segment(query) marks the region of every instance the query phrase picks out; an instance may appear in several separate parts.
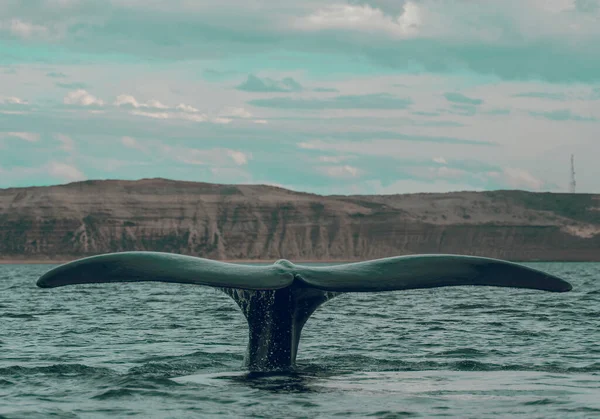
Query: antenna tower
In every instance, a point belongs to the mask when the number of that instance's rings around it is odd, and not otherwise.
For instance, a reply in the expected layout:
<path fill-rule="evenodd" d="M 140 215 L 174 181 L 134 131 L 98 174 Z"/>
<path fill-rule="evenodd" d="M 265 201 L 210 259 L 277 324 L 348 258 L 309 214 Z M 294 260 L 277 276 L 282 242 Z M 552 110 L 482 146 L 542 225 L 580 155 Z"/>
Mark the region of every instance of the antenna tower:
<path fill-rule="evenodd" d="M 574 160 L 574 156 L 575 155 L 571 154 L 571 172 L 569 188 L 569 192 L 571 193 L 575 193 L 576 191 L 575 165 Z"/>

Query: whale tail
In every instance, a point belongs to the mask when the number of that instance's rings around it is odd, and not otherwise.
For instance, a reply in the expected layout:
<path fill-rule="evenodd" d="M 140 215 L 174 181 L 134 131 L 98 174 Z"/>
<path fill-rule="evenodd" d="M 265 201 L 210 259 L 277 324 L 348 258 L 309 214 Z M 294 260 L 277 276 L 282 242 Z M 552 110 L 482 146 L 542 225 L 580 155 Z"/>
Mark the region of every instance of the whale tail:
<path fill-rule="evenodd" d="M 37 282 L 38 287 L 50 288 L 76 284 L 153 281 L 205 285 L 220 289 L 236 301 L 246 317 L 249 327 L 249 340 L 245 363 L 250 370 L 268 370 L 291 368 L 295 362 L 301 330 L 312 313 L 322 304 L 341 293 L 350 292 L 376 292 L 465 285 L 524 288 L 554 292 L 571 291 L 572 285 L 560 278 L 522 265 L 496 259 L 454 255 L 419 255 L 394 257 L 347 264 L 317 267 L 297 265 L 284 260 L 265 266 L 231 264 L 194 257 L 166 253 L 148 252 L 126 252 L 101 255 L 77 260 L 54 268 L 40 277 Z"/>

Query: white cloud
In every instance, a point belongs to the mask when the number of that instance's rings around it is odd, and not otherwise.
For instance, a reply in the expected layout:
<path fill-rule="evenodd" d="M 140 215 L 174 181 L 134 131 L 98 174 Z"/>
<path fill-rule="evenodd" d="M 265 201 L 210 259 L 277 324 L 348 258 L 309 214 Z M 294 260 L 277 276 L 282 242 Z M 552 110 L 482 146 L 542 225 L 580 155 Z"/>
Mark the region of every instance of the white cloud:
<path fill-rule="evenodd" d="M 311 142 L 302 142 L 298 143 L 298 147 L 304 149 L 319 149 L 321 144 L 323 144 L 323 142 L 321 141 L 315 141 Z"/>
<path fill-rule="evenodd" d="M 175 115 L 176 118 L 187 120 L 195 122 L 203 122 L 207 121 L 207 116 L 204 114 L 178 114 L 180 115 Z"/>
<path fill-rule="evenodd" d="M 169 107 L 163 104 L 157 100 L 152 99 L 146 102 L 147 107 L 151 108 L 160 109 L 168 109 Z"/>
<path fill-rule="evenodd" d="M 190 105 L 184 104 L 180 104 L 176 106 L 176 109 L 184 112 L 195 113 L 199 112 L 199 110 Z"/>
<path fill-rule="evenodd" d="M 128 148 L 135 149 L 141 151 L 146 151 L 146 147 L 142 145 L 135 139 L 131 137 L 127 136 L 123 136 L 121 139 L 122 144 L 126 147 Z"/>
<path fill-rule="evenodd" d="M 40 139 L 40 135 L 36 133 L 26 132 L 0 132 L 0 138 L 16 138 L 29 142 L 36 142 Z"/>
<path fill-rule="evenodd" d="M 239 165 L 243 165 L 247 164 L 249 156 L 249 155 L 239 151 L 231 150 L 227 150 L 227 153 L 235 163 L 235 164 Z"/>
<path fill-rule="evenodd" d="M 433 160 L 435 163 L 442 164 L 446 164 L 447 162 L 445 158 L 440 156 L 441 157 L 434 157 Z"/>
<path fill-rule="evenodd" d="M 361 170 L 355 167 L 348 165 L 340 165 L 338 166 L 331 166 L 323 168 L 322 171 L 327 175 L 331 177 L 342 178 L 353 178 L 359 176 L 362 172 Z"/>
<path fill-rule="evenodd" d="M 211 122 L 218 124 L 228 124 L 232 122 L 232 119 L 230 118 L 216 117 L 211 119 Z"/>
<path fill-rule="evenodd" d="M 410 1 L 404 5 L 404 12 L 398 16 L 394 17 L 387 15 L 380 9 L 365 5 L 334 4 L 318 10 L 312 14 L 297 21 L 297 27 L 306 30 L 337 29 L 349 29 L 370 32 L 385 32 L 391 35 L 402 37 L 412 36 L 417 34 L 421 21 L 421 15 L 419 7 L 414 3 Z"/>
<path fill-rule="evenodd" d="M 204 122 L 208 120 L 207 116 L 203 114 L 188 113 L 184 112 L 180 113 L 172 112 L 150 112 L 144 111 L 134 110 L 129 113 L 132 115 L 164 120 L 168 119 L 172 119 L 187 120 L 195 122 Z"/>
<path fill-rule="evenodd" d="M 261 120 L 254 120 L 253 122 L 256 124 L 260 124 L 264 125 L 268 124 L 268 121 L 263 119 L 259 119 Z"/>
<path fill-rule="evenodd" d="M 63 134 L 55 134 L 55 139 L 62 143 L 60 148 L 64 151 L 68 153 L 72 153 L 74 150 L 74 142 L 71 137 L 68 136 Z"/>
<path fill-rule="evenodd" d="M 18 19 L 15 18 L 10 21 L 10 23 L 5 23 L 0 26 L 4 29 L 8 29 L 12 35 L 17 37 L 26 39 L 39 36 L 46 36 L 49 30 L 44 26 L 35 24 Z"/>
<path fill-rule="evenodd" d="M 51 162 L 48 166 L 48 173 L 52 176 L 65 180 L 70 181 L 76 181 L 85 179 L 85 175 L 78 169 L 74 166 L 65 163 L 55 162 Z"/>
<path fill-rule="evenodd" d="M 184 119 L 198 122 L 202 122 L 206 120 L 206 115 L 196 115 L 200 111 L 196 108 L 187 104 L 181 103 L 174 107 L 171 107 L 155 99 L 151 99 L 145 102 L 141 102 L 131 95 L 124 95 L 118 95 L 113 105 L 117 107 L 125 107 L 137 109 L 159 110 L 166 111 L 166 110 L 177 111 L 168 113 L 162 112 L 133 111 L 132 114 L 136 115 L 149 117 L 159 119 Z M 178 116 L 177 114 L 181 112 Z"/>
<path fill-rule="evenodd" d="M 253 116 L 250 112 L 243 108 L 239 107 L 228 107 L 230 108 L 226 108 L 220 112 L 220 116 L 226 117 L 245 118 L 250 118 Z"/>
<path fill-rule="evenodd" d="M 11 115 L 22 115 L 27 114 L 30 112 L 20 111 L 14 111 L 0 110 L 0 114 Z"/>
<path fill-rule="evenodd" d="M 143 103 L 137 101 L 136 98 L 130 95 L 123 94 L 116 97 L 114 104 L 116 106 L 129 106 L 137 109 L 138 108 L 164 109 L 169 109 L 168 105 L 165 105 L 159 101 L 154 99 L 149 100 Z"/>
<path fill-rule="evenodd" d="M 13 104 L 24 105 L 29 103 L 27 101 L 17 97 L 11 96 L 13 97 L 6 97 L 0 96 L 0 104 Z"/>
<path fill-rule="evenodd" d="M 319 156 L 319 161 L 326 163 L 340 163 L 344 161 L 348 160 L 352 158 L 351 156 Z"/>
<path fill-rule="evenodd" d="M 171 115 L 172 114 L 170 114 L 166 112 L 154 112 L 136 111 L 132 111 L 129 113 L 133 115 L 147 117 L 157 119 L 169 119 Z"/>
<path fill-rule="evenodd" d="M 63 101 L 65 104 L 74 105 L 91 106 L 93 105 L 100 106 L 104 105 L 104 102 L 82 89 L 78 89 L 69 93 L 64 97 Z"/>

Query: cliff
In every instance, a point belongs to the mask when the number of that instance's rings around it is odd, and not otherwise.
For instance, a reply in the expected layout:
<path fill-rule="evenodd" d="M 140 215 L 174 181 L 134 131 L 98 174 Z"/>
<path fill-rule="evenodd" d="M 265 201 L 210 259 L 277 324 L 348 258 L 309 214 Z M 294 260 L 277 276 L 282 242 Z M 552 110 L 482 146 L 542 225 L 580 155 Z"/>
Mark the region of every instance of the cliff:
<path fill-rule="evenodd" d="M 416 253 L 453 253 L 486 256 L 514 260 L 600 261 L 600 195 L 578 194 L 532 193 L 520 191 L 470 192 L 372 196 L 320 196 L 261 185 L 224 185 L 152 179 L 137 181 L 87 181 L 58 186 L 0 189 L 0 260 L 66 260 L 100 253 L 133 250 L 147 250 L 173 252 L 216 259 L 269 260 L 284 258 L 295 260 L 357 260 Z"/>

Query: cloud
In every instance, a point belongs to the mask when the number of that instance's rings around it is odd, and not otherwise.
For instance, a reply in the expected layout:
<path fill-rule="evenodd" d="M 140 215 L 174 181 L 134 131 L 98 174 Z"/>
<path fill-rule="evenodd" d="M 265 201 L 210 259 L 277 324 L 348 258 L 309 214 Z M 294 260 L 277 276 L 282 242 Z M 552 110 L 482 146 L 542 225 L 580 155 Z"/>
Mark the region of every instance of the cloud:
<path fill-rule="evenodd" d="M 212 118 L 210 121 L 217 124 L 228 124 L 232 122 L 232 120 L 231 118 L 219 117 L 214 117 L 216 118 Z"/>
<path fill-rule="evenodd" d="M 47 36 L 48 30 L 45 26 L 34 24 L 33 23 L 14 18 L 9 22 L 2 24 L 0 24 L 3 28 L 7 28 L 12 35 L 16 37 L 27 39 L 36 37 Z"/>
<path fill-rule="evenodd" d="M 94 106 L 103 106 L 104 102 L 82 89 L 79 89 L 74 91 L 67 94 L 63 99 L 63 103 L 69 105 Z"/>
<path fill-rule="evenodd" d="M 121 107 L 131 109 L 130 114 L 149 118 L 167 120 L 165 119 L 186 120 L 196 122 L 203 122 L 211 120 L 207 115 L 203 114 L 195 107 L 187 104 L 181 103 L 173 107 L 166 105 L 158 100 L 152 99 L 145 102 L 141 102 L 131 95 L 118 95 L 113 104 L 116 107 Z M 217 118 L 213 118 L 213 122 L 218 123 Z"/>
<path fill-rule="evenodd" d="M 328 2 L 314 0 L 298 2 L 236 2 L 235 7 L 225 8 L 205 3 L 176 0 L 168 2 L 112 1 L 104 7 L 92 2 L 82 2 L 56 10 L 55 3 L 41 0 L 32 3 L 16 0 L 3 0 L 1 16 L 18 16 L 18 20 L 3 20 L 0 36 L 37 39 L 40 45 L 16 56 L 22 62 L 29 62 L 33 56 L 56 63 L 80 61 L 82 52 L 95 59 L 118 62 L 125 56 L 169 62 L 200 59 L 228 61 L 219 63 L 219 71 L 225 73 L 233 71 L 261 72 L 256 62 L 268 63 L 268 69 L 290 71 L 290 61 L 276 59 L 281 51 L 309 58 L 306 67 L 315 70 L 320 66 L 341 68 L 347 74 L 363 72 L 367 60 L 372 74 L 393 71 L 444 73 L 471 72 L 513 80 L 541 79 L 553 82 L 600 81 L 600 57 L 596 54 L 599 37 L 597 0 L 508 0 L 482 3 L 477 1 L 444 2 L 437 0 L 400 1 L 360 0 Z M 60 53 L 49 55 L 43 46 L 54 47 L 59 41 Z M 44 35 L 32 37 L 37 31 Z"/>
<path fill-rule="evenodd" d="M 280 81 L 268 78 L 260 78 L 254 75 L 248 75 L 247 80 L 236 87 L 239 90 L 251 92 L 298 92 L 303 90 L 303 87 L 296 81 L 292 78 L 288 77 L 284 78 Z"/>
<path fill-rule="evenodd" d="M 220 112 L 219 115 L 223 117 L 244 118 L 250 118 L 252 117 L 252 113 L 245 109 L 240 107 L 227 107 Z"/>
<path fill-rule="evenodd" d="M 149 100 L 143 103 L 138 102 L 134 97 L 130 95 L 123 94 L 118 96 L 113 104 L 118 107 L 122 106 L 127 107 L 136 108 L 165 109 L 169 109 L 169 107 L 163 104 L 159 101 L 154 99 Z"/>
<path fill-rule="evenodd" d="M 319 9 L 313 13 L 296 21 L 296 27 L 302 30 L 311 31 L 334 30 L 350 30 L 364 32 L 382 32 L 394 37 L 403 38 L 417 35 L 421 21 L 419 6 L 412 2 L 408 2 L 404 5 L 403 13 L 396 17 L 388 16 L 380 9 L 369 5 L 335 4 Z"/>
<path fill-rule="evenodd" d="M 495 115 L 500 116 L 507 115 L 511 114 L 511 110 L 507 108 L 493 108 L 495 109 L 491 109 L 484 111 L 480 113 L 487 115 Z"/>
<path fill-rule="evenodd" d="M 532 111 L 528 113 L 531 115 L 537 117 L 541 117 L 549 120 L 556 121 L 572 121 L 591 122 L 595 122 L 599 119 L 592 117 L 588 117 L 580 115 L 574 113 L 568 109 L 562 109 L 558 110 L 545 112 Z"/>
<path fill-rule="evenodd" d="M 12 96 L 10 97 L 6 97 L 0 96 L 0 104 L 15 105 L 25 105 L 29 103 L 27 101 L 17 97 Z"/>
<path fill-rule="evenodd" d="M 40 137 L 40 135 L 36 133 L 26 132 L 0 132 L 0 139 L 5 138 L 16 138 L 29 142 L 35 142 L 39 141 Z"/>
<path fill-rule="evenodd" d="M 363 171 L 353 166 L 347 165 L 339 165 L 337 166 L 331 166 L 318 168 L 318 170 L 330 177 L 339 178 L 354 178 L 359 176 Z"/>
<path fill-rule="evenodd" d="M 408 107 L 412 104 L 412 100 L 408 98 L 402 98 L 386 93 L 376 93 L 372 94 L 338 96 L 333 98 L 315 99 L 297 99 L 288 97 L 282 98 L 257 99 L 247 102 L 251 105 L 259 107 L 263 107 L 283 109 L 298 109 L 313 110 L 336 109 L 404 109 Z"/>
<path fill-rule="evenodd" d="M 455 103 L 450 106 L 450 108 L 446 110 L 447 113 L 464 116 L 475 116 L 478 110 L 476 106 L 476 105 L 461 104 Z"/>
<path fill-rule="evenodd" d="M 354 158 L 353 156 L 319 156 L 318 160 L 321 162 L 326 163 L 340 163 L 347 160 Z"/>
<path fill-rule="evenodd" d="M 411 113 L 419 116 L 426 116 L 431 117 L 440 116 L 441 114 L 440 112 L 436 112 L 420 111 L 415 111 Z"/>
<path fill-rule="evenodd" d="M 442 164 L 446 164 L 447 162 L 445 158 L 441 157 L 435 157 L 432 159 L 435 163 Z"/>
<path fill-rule="evenodd" d="M 165 120 L 169 119 L 174 120 L 185 120 L 195 122 L 204 122 L 209 121 L 219 123 L 218 118 L 210 118 L 203 114 L 192 113 L 182 112 L 150 112 L 144 111 L 134 110 L 130 112 L 131 115 L 138 116 L 160 120 Z"/>
<path fill-rule="evenodd" d="M 303 148 L 311 148 L 316 149 L 320 147 L 327 147 L 332 144 L 351 144 L 358 147 L 370 141 L 383 140 L 377 143 L 382 145 L 388 142 L 393 143 L 400 141 L 405 141 L 425 143 L 462 145 L 493 146 L 497 146 L 498 144 L 491 142 L 450 137 L 417 135 L 415 134 L 407 134 L 390 131 L 373 130 L 371 131 L 345 131 L 314 134 L 306 135 L 310 138 L 319 137 L 327 139 L 325 140 L 319 139 L 302 142 Z M 385 149 L 380 150 L 385 153 Z M 369 148 L 369 145 L 364 148 Z"/>
<path fill-rule="evenodd" d="M 170 114 L 166 112 L 156 112 L 136 111 L 131 111 L 130 114 L 132 115 L 146 117 L 156 119 L 169 119 L 174 114 Z"/>
<path fill-rule="evenodd" d="M 50 72 L 46 74 L 47 77 L 56 78 L 65 78 L 69 77 L 65 74 L 61 72 Z"/>
<path fill-rule="evenodd" d="M 483 100 L 474 98 L 470 98 L 460 93 L 456 92 L 448 92 L 443 95 L 449 101 L 455 103 L 469 105 L 479 105 L 483 103 Z"/>
<path fill-rule="evenodd" d="M 147 148 L 142 145 L 135 139 L 131 137 L 127 136 L 123 136 L 121 139 L 121 143 L 126 147 L 132 149 L 144 152 L 148 151 L 147 150 Z"/>
<path fill-rule="evenodd" d="M 235 164 L 239 165 L 243 165 L 247 164 L 248 160 L 248 155 L 242 152 L 234 150 L 227 150 L 227 153 L 235 163 Z"/>
<path fill-rule="evenodd" d="M 339 91 L 338 89 L 334 88 L 321 87 L 317 87 L 313 89 L 314 92 L 331 93 L 338 93 Z"/>
<path fill-rule="evenodd" d="M 574 4 L 575 6 L 575 10 L 582 13 L 593 13 L 597 12 L 600 8 L 600 2 L 597 1 L 599 0 L 575 0 Z"/>
<path fill-rule="evenodd" d="M 67 135 L 61 134 L 55 134 L 54 136 L 56 140 L 58 140 L 61 144 L 61 149 L 66 152 L 68 153 L 72 153 L 73 152 L 75 148 L 75 144 L 71 137 Z"/>
<path fill-rule="evenodd" d="M 57 87 L 69 89 L 85 89 L 89 87 L 89 86 L 84 83 L 78 82 L 65 83 L 61 82 L 54 83 Z"/>
<path fill-rule="evenodd" d="M 191 113 L 195 113 L 199 112 L 199 110 L 190 105 L 182 104 L 180 104 L 176 106 L 175 109 L 185 112 Z"/>
<path fill-rule="evenodd" d="M 430 168 L 430 172 L 434 178 L 462 178 L 469 173 L 465 170 L 444 166 L 437 168 Z"/>
<path fill-rule="evenodd" d="M 203 149 L 198 149 L 185 147 L 162 145 L 162 152 L 169 156 L 173 159 L 182 163 L 190 165 L 196 165 L 218 167 L 245 166 L 252 157 L 251 153 L 247 153 L 237 150 L 223 148 Z"/>
<path fill-rule="evenodd" d="M 564 101 L 567 100 L 567 96 L 565 93 L 549 92 L 524 92 L 517 94 L 513 95 L 513 97 L 531 98 L 544 99 L 560 101 Z"/>
<path fill-rule="evenodd" d="M 77 168 L 75 166 L 64 163 L 58 162 L 50 162 L 47 167 L 48 173 L 50 175 L 57 178 L 68 181 L 77 181 L 86 179 L 85 175 Z"/>

